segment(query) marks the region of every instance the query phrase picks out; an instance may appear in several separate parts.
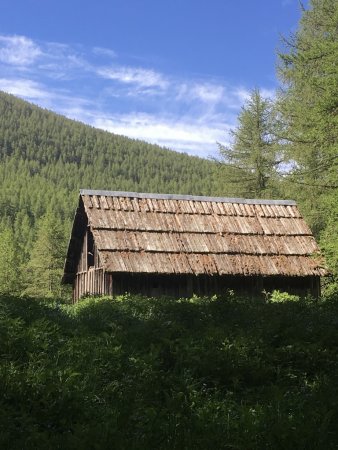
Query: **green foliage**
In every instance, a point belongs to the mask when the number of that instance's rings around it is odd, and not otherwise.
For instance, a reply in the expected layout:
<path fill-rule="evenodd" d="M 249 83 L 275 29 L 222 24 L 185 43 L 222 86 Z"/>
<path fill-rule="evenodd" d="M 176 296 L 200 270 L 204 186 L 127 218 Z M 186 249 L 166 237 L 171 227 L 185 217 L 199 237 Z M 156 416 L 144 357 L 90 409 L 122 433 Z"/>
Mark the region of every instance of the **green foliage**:
<path fill-rule="evenodd" d="M 332 217 L 330 209 L 326 207 L 326 197 L 334 194 L 337 203 L 338 179 L 338 99 L 338 3 L 333 0 L 311 0 L 309 10 L 304 10 L 298 30 L 289 40 L 285 40 L 285 51 L 279 53 L 279 74 L 285 88 L 279 101 L 279 109 L 285 125 L 285 137 L 290 157 L 294 162 L 294 169 L 288 178 L 291 184 L 290 191 L 298 187 L 298 198 L 301 202 L 303 210 L 317 235 L 325 228 L 328 220 Z"/>
<path fill-rule="evenodd" d="M 338 337 L 337 326 L 338 300 L 315 302 L 306 300 L 279 302 L 270 302 L 233 296 L 189 299 L 148 298 L 127 295 L 116 299 L 92 298 L 73 306 L 14 297 L 0 297 L 0 447 L 8 449 L 84 448 L 111 449 L 209 449 L 337 449 L 338 391 Z"/>
<path fill-rule="evenodd" d="M 0 231 L 0 294 L 5 294 L 18 293 L 20 289 L 21 281 L 19 278 L 21 273 L 18 273 L 19 260 L 18 255 L 18 250 L 15 241 L 13 232 L 11 228 L 7 226 Z"/>
<path fill-rule="evenodd" d="M 282 292 L 277 290 L 274 291 L 270 293 L 267 293 L 267 298 L 270 302 L 275 303 L 283 303 L 288 302 L 301 301 L 300 300 L 299 296 L 290 294 L 286 292 Z"/>
<path fill-rule="evenodd" d="M 327 261 L 333 272 L 338 276 L 338 192 L 337 195 L 332 195 L 327 197 L 325 206 L 328 212 L 327 222 L 325 227 L 320 236 L 320 243 L 325 255 Z"/>
<path fill-rule="evenodd" d="M 221 178 L 225 185 L 224 189 L 229 189 L 232 195 L 252 198 L 273 197 L 276 193 L 276 178 L 278 166 L 281 164 L 280 155 L 280 148 L 276 134 L 276 123 L 273 104 L 271 101 L 263 98 L 258 90 L 254 90 L 251 94 L 250 98 L 246 103 L 238 117 L 238 126 L 236 130 L 231 133 L 234 142 L 228 148 L 219 144 L 219 149 L 221 157 Z"/>
<path fill-rule="evenodd" d="M 60 282 L 63 272 L 63 268 L 66 251 L 66 247 L 61 223 L 49 212 L 38 222 L 37 229 L 37 237 L 32 248 L 31 255 L 26 267 L 26 287 L 24 293 L 30 295 L 37 296 L 54 297 L 58 298 L 62 297 L 63 287 Z"/>

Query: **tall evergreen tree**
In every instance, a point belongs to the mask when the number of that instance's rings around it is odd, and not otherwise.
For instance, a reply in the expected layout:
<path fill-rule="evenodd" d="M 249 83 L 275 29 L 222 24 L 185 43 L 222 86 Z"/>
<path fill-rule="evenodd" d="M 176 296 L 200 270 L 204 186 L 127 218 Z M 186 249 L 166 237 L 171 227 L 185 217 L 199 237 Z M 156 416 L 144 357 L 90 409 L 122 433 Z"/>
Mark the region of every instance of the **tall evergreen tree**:
<path fill-rule="evenodd" d="M 49 212 L 39 221 L 37 228 L 37 235 L 27 267 L 26 284 L 25 293 L 32 296 L 53 297 L 61 297 L 63 293 L 63 289 L 60 283 L 63 271 L 64 260 L 66 252 L 64 234 L 62 225 L 55 215 Z"/>
<path fill-rule="evenodd" d="M 247 197 L 255 197 L 274 196 L 276 189 L 275 181 L 278 167 L 281 163 L 280 154 L 280 148 L 276 134 L 273 110 L 273 104 L 269 99 L 264 99 L 258 90 L 253 90 L 247 103 L 243 106 L 238 118 L 238 125 L 237 129 L 231 132 L 232 143 L 228 146 L 219 145 L 219 150 L 221 157 L 221 169 L 223 173 L 222 180 L 226 186 L 227 193 Z"/>
<path fill-rule="evenodd" d="M 316 235 L 319 239 L 331 269 L 338 277 L 338 111 L 338 2 L 334 0 L 310 0 L 309 9 L 303 11 L 298 31 L 289 40 L 285 40 L 286 50 L 279 54 L 279 73 L 284 86 L 279 103 L 279 107 L 284 124 L 285 138 L 289 145 L 290 158 L 294 161 L 294 168 L 288 176 L 292 190 L 298 185 L 297 196 L 302 206 L 302 210 Z"/>
<path fill-rule="evenodd" d="M 284 137 L 289 144 L 290 157 L 294 162 L 294 168 L 289 177 L 290 181 L 299 186 L 305 206 L 304 210 L 310 220 L 315 232 L 319 232 L 325 225 L 327 212 L 322 194 L 332 196 L 331 190 L 338 189 L 338 31 L 338 3 L 334 0 L 311 0 L 309 9 L 303 11 L 298 31 L 288 39 L 284 40 L 286 46 L 285 51 L 279 53 L 279 74 L 284 86 L 279 104 L 285 127 Z"/>
<path fill-rule="evenodd" d="M 4 227 L 0 232 L 0 294 L 15 294 L 19 292 L 21 285 L 21 280 L 18 256 L 18 254 L 14 238 L 14 233 L 10 227 Z"/>

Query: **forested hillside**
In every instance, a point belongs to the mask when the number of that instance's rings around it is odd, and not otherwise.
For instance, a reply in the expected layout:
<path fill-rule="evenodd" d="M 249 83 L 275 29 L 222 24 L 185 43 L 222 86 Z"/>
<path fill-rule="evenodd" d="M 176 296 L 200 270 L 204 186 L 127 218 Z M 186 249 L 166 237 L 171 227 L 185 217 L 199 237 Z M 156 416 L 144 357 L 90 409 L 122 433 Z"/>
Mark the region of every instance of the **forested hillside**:
<path fill-rule="evenodd" d="M 66 241 L 68 237 L 79 189 L 83 188 L 148 192 L 207 194 L 212 193 L 212 178 L 213 162 L 172 151 L 140 141 L 102 131 L 42 109 L 0 91 L 0 178 L 1 182 L 0 197 L 0 227 L 7 232 L 6 253 L 10 254 L 11 247 L 15 244 L 14 267 L 25 265 L 32 251 L 32 245 L 38 229 L 47 229 L 46 221 L 54 224 L 55 232 L 58 236 L 58 252 L 64 258 Z M 9 285 L 17 276 L 8 273 L 7 277 Z"/>
<path fill-rule="evenodd" d="M 304 9 L 297 33 L 285 38 L 278 54 L 278 73 L 282 85 L 274 99 L 264 99 L 258 89 L 253 91 L 240 111 L 236 128 L 231 131 L 229 146 L 219 146 L 220 153 L 218 163 L 171 151 L 160 147 L 99 130 L 37 107 L 0 91 L 0 292 L 55 296 L 61 294 L 59 282 L 66 246 L 79 188 L 167 193 L 206 194 L 235 197 L 260 198 L 290 198 L 295 200 L 324 252 L 333 275 L 338 273 L 338 81 L 338 6 L 333 0 L 311 0 L 309 9 Z M 337 279 L 331 286 L 338 290 Z"/>

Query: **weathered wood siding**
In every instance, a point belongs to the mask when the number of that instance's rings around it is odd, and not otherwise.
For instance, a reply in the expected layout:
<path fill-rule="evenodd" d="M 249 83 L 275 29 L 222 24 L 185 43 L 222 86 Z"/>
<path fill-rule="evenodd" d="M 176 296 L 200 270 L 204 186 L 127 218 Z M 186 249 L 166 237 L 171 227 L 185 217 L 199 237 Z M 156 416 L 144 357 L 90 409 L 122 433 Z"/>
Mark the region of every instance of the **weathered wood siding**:
<path fill-rule="evenodd" d="M 101 268 L 97 269 L 91 268 L 86 272 L 78 273 L 74 282 L 73 289 L 73 300 L 74 302 L 78 301 L 81 297 L 93 295 L 113 295 L 112 282 L 112 275 L 107 273 Z"/>
<path fill-rule="evenodd" d="M 76 301 L 80 298 L 87 295 L 109 295 L 112 293 L 111 284 L 111 277 L 107 276 L 106 273 L 101 264 L 99 255 L 90 231 L 88 229 L 84 237 L 76 274 L 73 284 L 73 301 Z"/>
<path fill-rule="evenodd" d="M 87 295 L 102 295 L 113 296 L 122 295 L 126 293 L 137 294 L 154 297 L 163 295 L 177 298 L 184 297 L 189 297 L 193 295 L 206 296 L 216 294 L 220 295 L 225 294 L 229 289 L 248 295 L 261 295 L 263 290 L 268 292 L 276 289 L 299 295 L 309 294 L 315 297 L 320 296 L 320 277 L 261 277 L 205 276 L 175 275 L 123 274 L 113 274 L 105 272 L 102 268 L 91 268 L 86 272 L 78 273 L 74 285 L 74 302 Z"/>

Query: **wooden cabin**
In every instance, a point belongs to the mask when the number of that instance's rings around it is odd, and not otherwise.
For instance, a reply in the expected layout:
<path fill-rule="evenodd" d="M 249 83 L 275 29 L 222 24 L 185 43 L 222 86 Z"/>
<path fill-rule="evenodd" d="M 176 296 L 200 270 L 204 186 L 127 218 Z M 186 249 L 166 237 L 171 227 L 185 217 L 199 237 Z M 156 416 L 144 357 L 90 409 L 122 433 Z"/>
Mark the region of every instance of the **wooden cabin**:
<path fill-rule="evenodd" d="M 73 283 L 73 301 L 87 295 L 116 295 L 128 292 L 154 296 L 160 295 L 181 296 L 221 294 L 228 289 L 242 290 L 253 293 L 276 289 L 302 294 L 309 293 L 318 296 L 320 292 L 320 277 L 327 274 L 311 231 L 300 214 L 295 202 L 291 200 L 262 200 L 123 192 L 81 190 L 64 268 L 63 283 Z"/>

